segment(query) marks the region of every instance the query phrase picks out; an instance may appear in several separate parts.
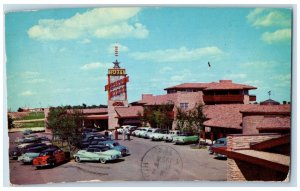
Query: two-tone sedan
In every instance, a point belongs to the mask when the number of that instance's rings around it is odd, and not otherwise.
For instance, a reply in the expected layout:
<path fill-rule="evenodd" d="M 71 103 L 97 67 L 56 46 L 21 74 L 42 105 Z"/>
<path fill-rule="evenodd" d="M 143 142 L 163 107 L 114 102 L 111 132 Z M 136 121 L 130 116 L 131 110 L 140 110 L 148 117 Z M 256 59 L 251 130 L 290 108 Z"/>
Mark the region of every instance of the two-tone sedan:
<path fill-rule="evenodd" d="M 164 136 L 169 132 L 166 130 L 160 130 L 154 133 L 152 133 L 151 138 L 152 141 L 160 141 L 164 139 Z"/>
<path fill-rule="evenodd" d="M 174 136 L 172 142 L 176 144 L 182 144 L 195 143 L 199 141 L 199 136 L 189 132 L 184 132 L 178 135 L 179 136 Z"/>
<path fill-rule="evenodd" d="M 173 137 L 176 136 L 178 136 L 181 132 L 178 130 L 173 130 L 169 131 L 169 133 L 164 135 L 164 136 L 163 140 L 167 142 L 172 142 L 173 141 Z"/>
<path fill-rule="evenodd" d="M 99 145 L 103 145 L 108 147 L 109 149 L 114 150 L 121 152 L 122 156 L 124 156 L 129 155 L 129 151 L 127 147 L 124 146 L 119 144 L 118 142 L 111 140 L 107 141 L 103 141 L 98 143 Z"/>
<path fill-rule="evenodd" d="M 79 150 L 74 156 L 76 162 L 87 161 L 97 161 L 103 164 L 104 164 L 108 161 L 112 161 L 121 158 L 121 152 L 114 150 L 109 150 L 109 147 L 101 145 L 96 145 L 89 147 L 85 150 Z"/>

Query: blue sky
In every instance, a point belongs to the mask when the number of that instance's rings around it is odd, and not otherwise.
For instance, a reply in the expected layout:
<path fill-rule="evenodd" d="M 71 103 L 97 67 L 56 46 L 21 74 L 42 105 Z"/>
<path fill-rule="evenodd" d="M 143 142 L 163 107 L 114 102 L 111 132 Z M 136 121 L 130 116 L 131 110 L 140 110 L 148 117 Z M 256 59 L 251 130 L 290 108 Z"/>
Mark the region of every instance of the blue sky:
<path fill-rule="evenodd" d="M 271 98 L 281 102 L 285 100 L 290 101 L 291 59 L 291 10 L 287 9 L 214 8 L 188 7 L 183 8 L 149 7 L 148 8 L 64 9 L 57 9 L 8 13 L 5 18 L 6 63 L 7 81 L 8 109 L 15 110 L 19 107 L 44 107 L 64 105 L 93 104 L 107 104 L 107 94 L 104 90 L 107 80 L 107 69 L 113 66 L 114 57 L 113 46 L 117 41 L 120 47 L 119 59 L 120 66 L 126 69 L 130 79 L 128 86 L 128 96 L 129 102 L 139 100 L 142 93 L 165 94 L 164 88 L 174 85 L 187 82 L 210 82 L 222 79 L 230 79 L 237 83 L 241 83 L 255 86 L 259 89 L 249 92 L 257 96 L 257 101 L 262 101 L 268 99 L 268 90 L 272 92 Z M 208 60 L 212 66 L 209 71 L 207 64 Z"/>

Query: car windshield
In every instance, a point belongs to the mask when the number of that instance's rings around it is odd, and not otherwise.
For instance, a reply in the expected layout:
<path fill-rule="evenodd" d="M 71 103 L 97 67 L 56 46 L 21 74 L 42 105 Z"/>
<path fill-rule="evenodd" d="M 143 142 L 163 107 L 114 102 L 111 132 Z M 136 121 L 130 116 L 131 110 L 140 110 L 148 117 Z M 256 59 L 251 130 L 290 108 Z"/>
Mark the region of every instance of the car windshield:
<path fill-rule="evenodd" d="M 117 142 L 115 142 L 111 145 L 115 146 L 119 146 L 119 143 Z"/>
<path fill-rule="evenodd" d="M 218 140 L 217 139 L 216 144 L 226 144 L 224 140 Z"/>
<path fill-rule="evenodd" d="M 43 151 L 45 152 L 41 152 L 39 156 L 52 156 L 53 155 L 53 151 Z"/>

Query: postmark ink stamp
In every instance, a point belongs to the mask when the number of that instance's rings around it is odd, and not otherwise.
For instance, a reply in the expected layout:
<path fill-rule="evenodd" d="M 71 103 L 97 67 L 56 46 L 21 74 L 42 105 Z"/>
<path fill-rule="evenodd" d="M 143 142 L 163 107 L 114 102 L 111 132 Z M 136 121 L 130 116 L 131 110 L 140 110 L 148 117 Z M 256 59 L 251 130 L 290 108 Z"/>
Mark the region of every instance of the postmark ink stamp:
<path fill-rule="evenodd" d="M 145 180 L 163 181 L 172 180 L 178 180 L 182 171 L 183 165 L 182 160 L 179 153 L 173 148 L 169 146 L 160 145 L 158 146 L 152 147 L 152 148 L 148 150 L 142 158 L 141 163 L 141 167 L 142 175 Z"/>

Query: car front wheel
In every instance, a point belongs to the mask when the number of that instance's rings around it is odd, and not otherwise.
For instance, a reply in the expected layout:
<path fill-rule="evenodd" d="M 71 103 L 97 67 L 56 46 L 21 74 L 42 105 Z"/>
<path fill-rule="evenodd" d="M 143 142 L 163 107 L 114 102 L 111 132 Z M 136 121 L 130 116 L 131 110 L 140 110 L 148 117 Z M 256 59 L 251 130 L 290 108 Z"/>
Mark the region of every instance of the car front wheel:
<path fill-rule="evenodd" d="M 104 159 L 100 159 L 100 163 L 105 164 L 106 162 L 106 160 Z"/>
<path fill-rule="evenodd" d="M 75 158 L 75 162 L 79 163 L 80 161 L 80 159 L 77 155 Z"/>

